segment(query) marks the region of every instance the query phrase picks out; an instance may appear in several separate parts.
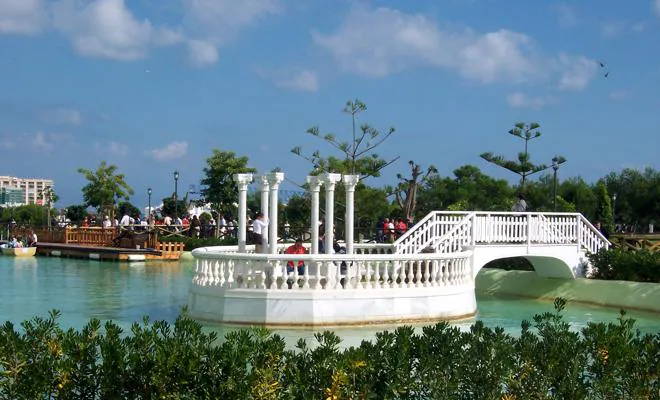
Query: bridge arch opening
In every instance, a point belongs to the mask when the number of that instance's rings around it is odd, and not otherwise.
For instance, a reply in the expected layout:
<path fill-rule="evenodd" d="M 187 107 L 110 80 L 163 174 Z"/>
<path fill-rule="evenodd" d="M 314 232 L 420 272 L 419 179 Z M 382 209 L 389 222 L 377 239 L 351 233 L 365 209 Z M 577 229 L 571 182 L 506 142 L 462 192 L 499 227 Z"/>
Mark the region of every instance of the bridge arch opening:
<path fill-rule="evenodd" d="M 557 257 L 541 256 L 537 256 L 525 255 L 527 256 L 509 257 L 495 258 L 487 262 L 482 266 L 474 265 L 480 271 L 486 268 L 494 268 L 508 270 L 535 271 L 539 277 L 561 278 L 572 279 L 576 277 L 577 273 L 572 266 L 568 265 L 565 261 Z"/>

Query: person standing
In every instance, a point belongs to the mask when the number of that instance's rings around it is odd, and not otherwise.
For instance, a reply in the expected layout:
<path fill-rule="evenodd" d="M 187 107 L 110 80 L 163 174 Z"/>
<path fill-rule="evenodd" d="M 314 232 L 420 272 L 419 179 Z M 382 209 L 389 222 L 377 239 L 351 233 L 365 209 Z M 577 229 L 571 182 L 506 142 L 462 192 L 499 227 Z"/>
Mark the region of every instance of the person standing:
<path fill-rule="evenodd" d="M 517 198 L 518 198 L 516 202 L 512 207 L 512 211 L 515 212 L 525 212 L 527 208 L 527 204 L 522 193 L 518 193 Z"/>
<path fill-rule="evenodd" d="M 268 222 L 263 213 L 259 212 L 256 216 L 252 224 L 252 235 L 254 239 L 255 245 L 255 253 L 263 253 L 263 244 L 267 244 Z"/>

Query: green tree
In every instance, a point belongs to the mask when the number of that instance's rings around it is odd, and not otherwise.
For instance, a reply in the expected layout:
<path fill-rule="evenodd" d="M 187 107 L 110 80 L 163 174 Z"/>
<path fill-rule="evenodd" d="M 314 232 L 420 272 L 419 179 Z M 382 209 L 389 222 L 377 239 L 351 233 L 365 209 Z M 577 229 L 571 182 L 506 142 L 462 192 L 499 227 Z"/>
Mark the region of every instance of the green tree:
<path fill-rule="evenodd" d="M 123 201 L 118 204 L 118 211 L 119 215 L 126 215 L 134 217 L 141 214 L 140 210 L 138 208 L 128 201 Z"/>
<path fill-rule="evenodd" d="M 521 122 L 516 124 L 508 133 L 524 141 L 524 151 L 519 153 L 517 160 L 509 160 L 500 155 L 494 155 L 490 151 L 480 155 L 483 159 L 490 163 L 494 164 L 515 173 L 521 177 L 521 191 L 523 191 L 527 177 L 544 170 L 549 167 L 544 164 L 535 164 L 530 161 L 530 156 L 528 150 L 529 141 L 541 137 L 540 126 L 538 123 L 534 123 L 526 124 Z"/>
<path fill-rule="evenodd" d="M 614 223 L 612 211 L 612 206 L 610 198 L 605 182 L 602 180 L 597 183 L 595 190 L 597 200 L 596 217 L 596 221 L 601 223 L 601 229 L 604 234 L 608 235 L 614 232 Z"/>
<path fill-rule="evenodd" d="M 366 104 L 357 99 L 353 101 L 349 100 L 342 112 L 349 115 L 351 119 L 351 133 L 352 137 L 350 141 L 338 139 L 334 133 L 321 134 L 318 127 L 309 128 L 306 133 L 322 139 L 341 154 L 340 158 L 331 155 L 326 157 L 321 155 L 319 150 L 314 151 L 311 155 L 304 155 L 300 146 L 294 147 L 291 152 L 303 158 L 311 163 L 313 167 L 312 174 L 328 172 L 359 175 L 361 180 L 370 177 L 379 177 L 382 169 L 396 161 L 399 157 L 388 160 L 382 158 L 373 151 L 392 135 L 395 131 L 395 127 L 390 127 L 386 133 L 380 131 L 366 123 L 359 126 L 358 132 L 357 119 L 360 114 L 367 111 Z"/>
<path fill-rule="evenodd" d="M 71 205 L 66 208 L 65 214 L 66 218 L 70 220 L 74 224 L 80 224 L 85 218 L 88 214 L 86 205 Z"/>
<path fill-rule="evenodd" d="M 218 149 L 213 149 L 212 155 L 206 160 L 207 166 L 203 169 L 205 176 L 201 181 L 202 187 L 201 194 L 207 202 L 210 202 L 215 210 L 221 213 L 225 213 L 233 211 L 233 203 L 237 202 L 238 198 L 238 189 L 236 184 L 233 179 L 233 175 L 239 173 L 256 173 L 256 168 L 248 167 L 249 157 L 237 157 L 233 151 L 222 151 Z"/>
<path fill-rule="evenodd" d="M 452 210 L 459 211 L 472 210 L 495 211 L 510 210 L 513 200 L 513 189 L 505 179 L 495 179 L 481 172 L 478 167 L 471 165 L 464 165 L 453 171 L 454 177 L 433 176 L 420 188 L 418 218 L 434 210 Z"/>
<path fill-rule="evenodd" d="M 95 171 L 79 168 L 78 172 L 82 174 L 89 183 L 82 189 L 85 205 L 93 207 L 97 209 L 97 213 L 102 214 L 109 215 L 111 219 L 115 219 L 115 207 L 119 199 L 123 199 L 128 200 L 130 195 L 134 193 L 133 189 L 126 183 L 125 174 L 117 174 L 118 167 L 114 165 L 108 165 L 104 159 Z"/>

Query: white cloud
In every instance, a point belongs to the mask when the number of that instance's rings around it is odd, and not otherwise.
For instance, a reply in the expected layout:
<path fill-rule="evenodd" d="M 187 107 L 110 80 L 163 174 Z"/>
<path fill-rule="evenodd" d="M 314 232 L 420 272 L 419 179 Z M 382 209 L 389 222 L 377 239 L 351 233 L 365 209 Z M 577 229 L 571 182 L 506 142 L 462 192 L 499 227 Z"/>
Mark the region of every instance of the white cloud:
<path fill-rule="evenodd" d="M 62 107 L 49 110 L 43 113 L 42 118 L 45 121 L 52 124 L 61 125 L 80 125 L 83 123 L 83 119 L 82 115 L 80 111 L 74 108 L 66 108 Z"/>
<path fill-rule="evenodd" d="M 0 33 L 27 34 L 36 34 L 46 27 L 53 28 L 67 37 L 78 54 L 85 56 L 130 61 L 145 58 L 154 47 L 162 46 L 185 45 L 191 64 L 201 67 L 215 63 L 218 59 L 218 48 L 233 40 L 240 30 L 255 23 L 263 16 L 281 12 L 283 8 L 278 0 L 177 0 L 181 3 L 182 17 L 173 28 L 163 25 L 157 25 L 147 18 L 140 18 L 128 7 L 134 3 L 126 0 L 0 0 Z"/>
<path fill-rule="evenodd" d="M 164 161 L 182 158 L 186 154 L 188 146 L 187 142 L 173 142 L 162 148 L 158 149 L 153 149 L 145 152 L 150 155 L 155 159 L 159 161 Z"/>
<path fill-rule="evenodd" d="M 42 31 L 42 30 L 48 22 L 44 0 L 0 0 L 0 34 L 16 34 L 27 35 L 36 34 Z"/>
<path fill-rule="evenodd" d="M 579 67 L 566 63 L 571 60 L 580 63 L 581 58 L 568 58 L 546 57 L 539 53 L 533 40 L 527 35 L 504 29 L 481 34 L 469 29 L 443 29 L 422 14 L 410 14 L 387 8 L 371 9 L 357 6 L 352 8 L 340 26 L 331 35 L 312 31 L 314 43 L 331 54 L 343 71 L 374 77 L 381 77 L 417 66 L 430 66 L 454 70 L 464 78 L 484 83 L 507 82 L 516 84 L 543 81 L 555 75 L 573 75 L 571 71 Z"/>
<path fill-rule="evenodd" d="M 565 54 L 561 54 L 558 59 L 559 69 L 563 71 L 560 78 L 559 87 L 562 90 L 580 91 L 584 90 L 592 79 L 597 75 L 599 66 L 596 61 L 582 56 L 574 57 Z"/>
<path fill-rule="evenodd" d="M 318 91 L 319 87 L 319 83 L 318 76 L 315 72 L 307 70 L 302 70 L 297 72 L 291 76 L 280 80 L 276 82 L 276 85 L 285 88 L 301 91 L 314 92 Z"/>
<path fill-rule="evenodd" d="M 116 155 L 122 156 L 126 156 L 127 155 L 129 151 L 129 147 L 125 144 L 113 141 L 111 141 L 108 145 L 107 149 L 109 153 Z"/>
<path fill-rule="evenodd" d="M 558 14 L 558 21 L 561 27 L 572 27 L 577 25 L 579 21 L 578 15 L 574 8 L 565 3 L 562 3 L 553 8 Z"/>
<path fill-rule="evenodd" d="M 49 140 L 43 132 L 37 132 L 31 139 L 30 143 L 34 148 L 48 151 L 52 149 L 53 145 L 52 141 L 49 141 Z"/>
<path fill-rule="evenodd" d="M 555 99 L 551 97 L 547 97 L 529 96 L 523 93 L 519 92 L 515 92 L 507 96 L 506 100 L 509 105 L 514 108 L 525 108 L 540 109 L 546 106 L 556 103 Z"/>
<path fill-rule="evenodd" d="M 626 28 L 628 24 L 624 21 L 605 21 L 607 22 L 602 22 L 600 27 L 602 36 L 609 38 L 615 37 L 622 33 Z"/>
<path fill-rule="evenodd" d="M 85 56 L 105 58 L 128 61 L 144 58 L 148 54 L 150 47 L 160 45 L 171 45 L 180 41 L 180 34 L 173 30 L 164 27 L 158 28 L 154 27 L 148 19 L 138 20 L 127 7 L 124 0 L 94 0 L 90 2 L 82 3 L 72 0 L 60 0 L 52 5 L 54 27 L 69 38 L 75 50 L 80 54 Z"/>
<path fill-rule="evenodd" d="M 218 48 L 234 38 L 242 28 L 252 25 L 260 18 L 266 15 L 281 12 L 280 0 L 183 0 L 184 14 L 183 26 L 190 39 L 187 44 L 189 59 L 194 66 L 202 67 L 215 63 L 218 59 Z"/>
<path fill-rule="evenodd" d="M 256 71 L 257 75 L 263 79 L 273 82 L 276 86 L 292 90 L 299 91 L 316 92 L 320 88 L 318 74 L 314 71 L 304 69 L 300 69 L 276 71 L 271 71 L 263 69 L 257 69 Z"/>
<path fill-rule="evenodd" d="M 610 99 L 620 101 L 626 100 L 631 98 L 633 94 L 630 90 L 624 90 L 626 89 L 622 90 L 619 90 L 611 92 L 608 96 Z"/>
<path fill-rule="evenodd" d="M 194 66 L 201 67 L 207 66 L 216 63 L 219 57 L 217 47 L 212 43 L 200 40 L 191 40 L 187 42 L 189 60 Z"/>

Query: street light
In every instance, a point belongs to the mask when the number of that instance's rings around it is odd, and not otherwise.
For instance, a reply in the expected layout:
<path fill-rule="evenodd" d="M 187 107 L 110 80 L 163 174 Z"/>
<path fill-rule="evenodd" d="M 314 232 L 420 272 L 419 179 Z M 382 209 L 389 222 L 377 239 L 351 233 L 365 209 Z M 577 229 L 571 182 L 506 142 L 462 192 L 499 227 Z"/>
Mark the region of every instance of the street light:
<path fill-rule="evenodd" d="M 150 226 L 151 224 L 151 204 L 152 188 L 149 187 L 147 190 L 148 196 L 148 211 L 147 222 Z"/>
<path fill-rule="evenodd" d="M 556 212 L 557 188 L 557 172 L 559 168 L 559 166 L 565 162 L 567 162 L 565 158 L 561 156 L 556 156 L 552 158 L 552 164 L 551 166 L 553 170 L 553 211 Z"/>
<path fill-rule="evenodd" d="M 616 220 L 615 216 L 616 210 L 616 205 L 617 193 L 613 193 L 612 198 L 612 214 L 614 226 L 615 233 L 616 231 Z"/>
<path fill-rule="evenodd" d="M 178 171 L 174 171 L 175 191 L 174 199 L 175 203 L 175 217 L 174 215 L 175 221 L 178 216 L 178 183 L 179 175 Z"/>

